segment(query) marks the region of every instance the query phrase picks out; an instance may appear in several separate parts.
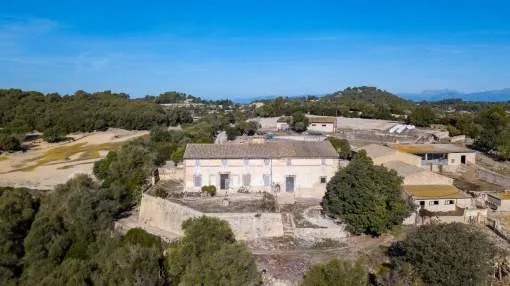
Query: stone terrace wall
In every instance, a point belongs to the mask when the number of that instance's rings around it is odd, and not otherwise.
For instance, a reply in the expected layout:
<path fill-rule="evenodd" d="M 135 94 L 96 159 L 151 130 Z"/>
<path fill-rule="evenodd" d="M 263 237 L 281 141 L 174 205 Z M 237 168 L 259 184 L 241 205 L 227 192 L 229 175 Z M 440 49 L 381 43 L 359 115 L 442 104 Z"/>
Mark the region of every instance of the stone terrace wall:
<path fill-rule="evenodd" d="M 500 174 L 496 173 L 477 165 L 476 168 L 476 173 L 479 178 L 490 183 L 491 183 L 505 187 L 510 187 L 510 177 L 507 177 Z"/>
<path fill-rule="evenodd" d="M 251 240 L 261 238 L 283 236 L 283 225 L 280 213 L 263 213 L 259 215 L 255 213 L 203 213 L 188 207 L 163 199 L 151 196 L 147 194 L 143 194 L 140 209 L 139 220 L 144 223 L 162 230 L 182 235 L 183 233 L 181 226 L 184 221 L 190 218 L 205 215 L 217 217 L 226 220 L 230 225 L 237 239 L 244 240 Z"/>

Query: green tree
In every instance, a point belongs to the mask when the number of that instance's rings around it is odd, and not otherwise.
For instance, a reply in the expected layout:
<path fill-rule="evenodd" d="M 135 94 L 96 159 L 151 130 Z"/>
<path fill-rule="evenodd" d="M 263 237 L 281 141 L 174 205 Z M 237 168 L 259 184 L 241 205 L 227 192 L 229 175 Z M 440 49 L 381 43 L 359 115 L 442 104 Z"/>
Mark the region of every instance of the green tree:
<path fill-rule="evenodd" d="M 300 112 L 294 112 L 296 113 L 292 114 L 291 128 L 295 131 L 297 132 L 301 132 L 306 131 L 309 124 L 309 120 L 305 115 L 304 113 Z"/>
<path fill-rule="evenodd" d="M 246 247 L 245 245 L 235 241 L 234 235 L 227 222 L 217 218 L 202 216 L 203 217 L 189 219 L 183 223 L 184 237 L 177 243 L 167 249 L 166 261 L 168 275 L 171 283 L 177 285 L 261 285 L 261 278 L 257 271 L 253 256 Z"/>
<path fill-rule="evenodd" d="M 414 109 L 409 117 L 409 122 L 417 126 L 423 127 L 427 127 L 434 123 L 436 119 L 436 115 L 434 111 L 430 106 L 426 105 L 420 105 Z"/>
<path fill-rule="evenodd" d="M 304 279 L 301 285 L 304 286 L 327 286 L 331 285 L 344 286 L 364 286 L 368 285 L 368 273 L 360 260 L 355 263 L 347 261 L 341 261 L 337 259 L 334 259 L 325 264 L 321 264 L 313 265 L 304 275 Z"/>
<path fill-rule="evenodd" d="M 17 136 L 10 134 L 4 133 L 0 133 L 0 151 L 18 151 L 22 149 L 22 147 L 21 142 Z"/>
<path fill-rule="evenodd" d="M 352 154 L 351 148 L 349 142 L 345 139 L 340 139 L 332 136 L 328 136 L 327 139 L 333 146 L 337 151 L 341 159 L 350 159 Z"/>
<path fill-rule="evenodd" d="M 329 216 L 341 219 L 347 223 L 347 229 L 355 234 L 365 233 L 375 235 L 379 235 L 397 225 L 401 224 L 406 217 L 410 215 L 413 207 L 410 203 L 402 199 L 402 178 L 397 175 L 395 171 L 389 170 L 382 166 L 375 166 L 364 150 L 356 154 L 347 167 L 340 169 L 328 183 L 326 193 L 322 201 L 322 206 L 324 210 Z"/>
<path fill-rule="evenodd" d="M 495 247 L 484 233 L 473 226 L 459 223 L 450 224 L 435 224 L 422 226 L 408 235 L 404 241 L 394 243 L 389 250 L 389 254 L 395 267 L 399 269 L 409 268 L 407 264 L 411 265 L 413 270 L 422 280 L 427 285 L 484 285 L 492 268 L 497 252 Z"/>
<path fill-rule="evenodd" d="M 38 200 L 33 198 L 25 189 L 0 188 L 0 285 L 15 285 L 17 279 L 21 273 L 22 269 L 22 258 L 25 252 L 24 245 L 24 239 L 27 235 L 36 213 L 38 209 L 39 204 Z"/>
<path fill-rule="evenodd" d="M 65 131 L 62 130 L 62 129 L 55 126 L 54 127 L 50 127 L 44 130 L 43 135 L 44 136 L 42 136 L 45 141 L 49 143 L 53 143 L 62 141 L 66 139 L 65 135 L 66 135 Z"/>

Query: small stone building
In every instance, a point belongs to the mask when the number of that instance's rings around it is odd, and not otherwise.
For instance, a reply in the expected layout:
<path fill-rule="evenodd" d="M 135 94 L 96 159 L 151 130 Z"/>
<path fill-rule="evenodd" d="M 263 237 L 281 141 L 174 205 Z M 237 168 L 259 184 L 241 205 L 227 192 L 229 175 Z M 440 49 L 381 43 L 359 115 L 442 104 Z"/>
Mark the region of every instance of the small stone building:
<path fill-rule="evenodd" d="M 487 194 L 487 205 L 491 208 L 498 211 L 510 211 L 510 193 L 504 192 L 506 193 L 491 194 Z"/>
<path fill-rule="evenodd" d="M 407 186 L 404 186 L 404 192 L 406 197 L 412 200 L 414 204 L 418 206 L 418 208 L 422 208 L 431 212 L 453 212 L 457 210 L 457 208 L 466 208 L 472 206 L 472 199 L 464 193 L 451 185 L 411 185 Z"/>
<path fill-rule="evenodd" d="M 323 133 L 332 133 L 336 132 L 337 123 L 337 119 L 334 117 L 309 117 L 309 125 L 307 129 L 310 131 L 318 132 Z"/>
<path fill-rule="evenodd" d="M 314 142 L 285 140 L 279 141 L 260 141 L 256 143 L 210 144 L 188 144 L 184 154 L 184 177 L 185 191 L 199 192 L 202 186 L 215 185 L 220 195 L 241 190 L 253 191 L 275 191 L 295 197 L 305 197 L 322 198 L 326 189 L 326 184 L 337 170 L 339 162 L 338 153 L 329 141 Z"/>
<path fill-rule="evenodd" d="M 396 144 L 392 147 L 399 151 L 415 155 L 421 157 L 421 166 L 433 171 L 456 171 L 459 166 L 471 163 L 472 164 L 476 164 L 476 155 L 475 151 L 459 145 L 451 144 Z"/>
<path fill-rule="evenodd" d="M 289 129 L 290 129 L 290 127 L 289 123 L 291 122 L 291 118 L 289 117 L 284 116 L 279 118 L 278 118 L 276 123 L 276 127 L 278 131 L 285 131 Z"/>

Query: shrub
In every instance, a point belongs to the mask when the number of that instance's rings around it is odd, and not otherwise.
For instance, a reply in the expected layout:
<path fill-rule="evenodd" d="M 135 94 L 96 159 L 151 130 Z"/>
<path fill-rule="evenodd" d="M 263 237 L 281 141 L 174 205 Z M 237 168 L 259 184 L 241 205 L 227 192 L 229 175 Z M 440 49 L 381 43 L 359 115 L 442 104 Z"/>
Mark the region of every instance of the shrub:
<path fill-rule="evenodd" d="M 302 284 L 304 286 L 325 286 L 329 285 L 348 286 L 364 286 L 368 284 L 368 273 L 360 261 L 356 262 L 354 264 L 348 261 L 342 261 L 335 259 L 325 264 L 313 265 L 305 274 Z"/>
<path fill-rule="evenodd" d="M 472 226 L 458 223 L 440 224 L 422 226 L 414 232 L 409 234 L 404 241 L 396 242 L 390 247 L 389 252 L 394 268 L 402 270 L 413 268 L 415 275 L 420 277 L 426 285 L 484 285 L 487 280 L 497 254 L 497 250 L 484 233 Z"/>
<path fill-rule="evenodd" d="M 201 191 L 208 194 L 212 197 L 214 197 L 216 194 L 216 187 L 213 185 L 206 185 L 208 186 L 203 186 L 201 190 L 203 190 Z"/>
<path fill-rule="evenodd" d="M 140 228 L 134 228 L 129 230 L 123 238 L 123 243 L 126 243 L 139 245 L 143 247 L 154 247 L 161 248 L 162 246 L 162 241 L 160 237 L 147 233 L 146 231 Z"/>
<path fill-rule="evenodd" d="M 155 194 L 156 196 L 162 198 L 166 198 L 168 197 L 168 193 L 165 189 L 158 187 L 157 189 L 156 187 Z"/>
<path fill-rule="evenodd" d="M 276 201 L 273 195 L 267 192 L 264 192 L 260 208 L 264 211 L 267 211 L 272 212 L 276 211 Z"/>

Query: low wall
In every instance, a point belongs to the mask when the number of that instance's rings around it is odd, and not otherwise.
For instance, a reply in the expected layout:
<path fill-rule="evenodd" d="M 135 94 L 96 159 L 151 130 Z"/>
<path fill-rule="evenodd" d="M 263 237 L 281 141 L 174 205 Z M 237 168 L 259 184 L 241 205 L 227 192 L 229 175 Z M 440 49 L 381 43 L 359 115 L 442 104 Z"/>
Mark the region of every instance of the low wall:
<path fill-rule="evenodd" d="M 294 233 L 295 237 L 305 240 L 311 241 L 315 241 L 325 239 L 337 240 L 348 237 L 349 233 L 345 229 L 341 227 L 337 227 L 335 228 L 295 228 Z"/>
<path fill-rule="evenodd" d="M 484 168 L 480 166 L 476 166 L 476 173 L 478 177 L 479 178 L 490 183 L 498 185 L 505 187 L 510 187 L 510 177 L 507 177 L 489 170 Z"/>
<path fill-rule="evenodd" d="M 188 207 L 160 198 L 151 196 L 147 194 L 143 194 L 140 208 L 139 219 L 142 222 L 151 226 L 170 232 L 183 235 L 182 224 L 187 219 L 204 215 L 217 217 L 226 220 L 230 225 L 237 239 L 242 240 L 249 240 L 261 238 L 283 236 L 283 225 L 280 213 L 263 213 L 258 215 L 255 213 L 203 213 Z"/>

